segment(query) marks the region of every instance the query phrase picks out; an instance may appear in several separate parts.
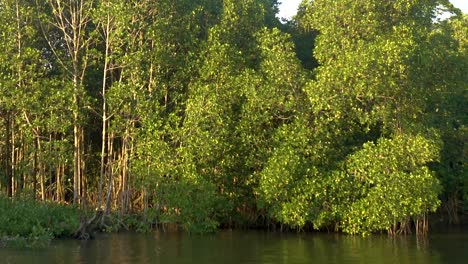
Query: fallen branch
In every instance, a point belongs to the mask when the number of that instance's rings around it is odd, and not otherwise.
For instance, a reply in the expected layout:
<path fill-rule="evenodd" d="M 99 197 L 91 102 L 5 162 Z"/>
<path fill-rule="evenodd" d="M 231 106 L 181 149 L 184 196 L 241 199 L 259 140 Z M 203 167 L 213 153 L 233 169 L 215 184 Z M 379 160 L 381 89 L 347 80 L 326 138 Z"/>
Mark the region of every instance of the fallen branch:
<path fill-rule="evenodd" d="M 80 226 L 78 230 L 75 233 L 74 237 L 81 240 L 87 240 L 93 237 L 93 233 L 98 229 L 98 224 L 100 221 L 103 215 L 104 211 L 102 210 L 96 210 L 96 212 L 93 217 L 88 220 L 87 220 L 85 216 L 82 216 L 80 220 Z"/>

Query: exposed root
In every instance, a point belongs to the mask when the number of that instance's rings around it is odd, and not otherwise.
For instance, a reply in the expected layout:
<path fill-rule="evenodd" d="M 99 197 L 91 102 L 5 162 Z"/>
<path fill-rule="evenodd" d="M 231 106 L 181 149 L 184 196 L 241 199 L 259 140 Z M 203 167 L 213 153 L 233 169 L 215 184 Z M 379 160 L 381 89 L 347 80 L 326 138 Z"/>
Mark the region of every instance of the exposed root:
<path fill-rule="evenodd" d="M 93 217 L 91 219 L 87 220 L 85 216 L 81 216 L 80 226 L 78 230 L 76 231 L 74 236 L 76 239 L 83 240 L 87 240 L 92 238 L 94 236 L 92 235 L 98 228 L 98 224 L 103 216 L 104 211 L 102 210 L 97 210 Z"/>

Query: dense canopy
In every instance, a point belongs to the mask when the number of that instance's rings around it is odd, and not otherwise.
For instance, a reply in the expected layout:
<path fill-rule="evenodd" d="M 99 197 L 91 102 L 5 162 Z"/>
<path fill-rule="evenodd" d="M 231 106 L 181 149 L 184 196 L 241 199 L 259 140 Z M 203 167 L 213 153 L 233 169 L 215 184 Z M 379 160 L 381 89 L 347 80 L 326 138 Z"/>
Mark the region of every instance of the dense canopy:
<path fill-rule="evenodd" d="M 139 214 L 139 226 L 151 226 L 163 223 L 176 223 L 191 231 L 209 231 L 221 227 L 265 227 L 331 229 L 353 234 L 367 234 L 384 230 L 394 234 L 409 232 L 414 226 L 418 232 L 427 232 L 427 215 L 438 210 L 455 223 L 468 208 L 467 143 L 468 104 L 468 18 L 446 0 L 304 0 L 295 19 L 280 22 L 277 18 L 278 0 L 0 0 L 0 187 L 3 195 L 103 208 L 120 216 Z M 437 15 L 442 10 L 454 15 L 442 21 Z"/>

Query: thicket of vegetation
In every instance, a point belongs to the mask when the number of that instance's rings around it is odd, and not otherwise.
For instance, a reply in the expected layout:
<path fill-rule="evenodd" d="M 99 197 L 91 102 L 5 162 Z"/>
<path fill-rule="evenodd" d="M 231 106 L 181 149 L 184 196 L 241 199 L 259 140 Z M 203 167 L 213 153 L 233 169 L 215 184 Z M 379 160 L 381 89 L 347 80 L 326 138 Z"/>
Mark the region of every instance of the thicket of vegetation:
<path fill-rule="evenodd" d="M 0 0 L 0 192 L 14 200 L 24 197 L 51 202 L 77 204 L 86 208 L 103 208 L 107 216 L 111 211 L 122 216 L 137 214 L 140 226 L 174 222 L 191 231 L 206 231 L 229 226 L 273 226 L 338 230 L 353 234 L 365 234 L 384 230 L 393 233 L 409 232 L 413 225 L 419 233 L 427 231 L 427 215 L 439 208 L 455 223 L 468 207 L 467 147 L 468 17 L 444 0 L 304 0 L 295 19 L 282 24 L 276 17 L 278 2 L 272 0 Z M 435 17 L 443 9 L 455 15 L 441 22 Z"/>
<path fill-rule="evenodd" d="M 75 206 L 66 206 L 57 204 L 53 202 L 45 202 L 39 203 L 29 199 L 13 200 L 4 197 L 0 197 L 0 247 L 5 246 L 34 247 L 39 247 L 47 245 L 52 238 L 73 237 L 78 229 L 80 224 L 81 211 Z"/>

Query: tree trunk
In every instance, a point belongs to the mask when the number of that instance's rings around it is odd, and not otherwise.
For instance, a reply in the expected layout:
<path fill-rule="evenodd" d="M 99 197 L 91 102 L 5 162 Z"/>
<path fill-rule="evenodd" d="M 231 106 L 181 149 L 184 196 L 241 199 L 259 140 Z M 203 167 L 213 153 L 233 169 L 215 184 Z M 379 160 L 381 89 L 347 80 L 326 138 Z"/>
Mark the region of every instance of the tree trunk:
<path fill-rule="evenodd" d="M 104 67 L 103 71 L 102 92 L 101 90 L 103 102 L 102 103 L 102 124 L 101 147 L 101 159 L 100 176 L 98 194 L 98 205 L 100 209 L 103 201 L 103 187 L 105 175 L 106 157 L 107 156 L 106 149 L 107 127 L 108 127 L 107 120 L 107 98 L 106 94 L 107 88 L 107 76 L 109 69 L 109 54 L 110 50 L 109 35 L 111 33 L 110 26 L 110 16 L 108 13 L 106 24 L 104 29 L 105 47 Z"/>
<path fill-rule="evenodd" d="M 12 125 L 11 119 L 11 115 L 9 111 L 8 110 L 5 119 L 5 126 L 6 130 L 5 137 L 5 168 L 6 188 L 6 192 L 8 197 L 12 197 L 12 176 L 11 151 L 13 148 L 10 136 L 12 132 L 11 131 L 11 123 Z"/>
<path fill-rule="evenodd" d="M 38 165 L 37 163 L 38 168 L 40 189 L 40 196 L 42 201 L 46 200 L 45 199 L 45 174 L 45 168 L 43 162 L 43 157 L 40 157 L 38 160 Z M 41 153 L 42 151 L 42 149 L 40 139 L 41 138 L 37 137 L 37 147 L 36 152 Z"/>
<path fill-rule="evenodd" d="M 113 193 L 113 165 L 114 158 L 112 154 L 113 152 L 113 134 L 111 133 L 108 137 L 108 153 L 110 153 L 108 161 L 108 186 L 106 202 L 106 206 L 105 210 L 104 215 L 106 215 L 110 212 Z"/>
<path fill-rule="evenodd" d="M 61 202 L 63 201 L 62 192 L 62 168 L 61 170 L 62 166 L 61 163 L 58 163 L 56 169 L 56 200 L 57 202 Z"/>
<path fill-rule="evenodd" d="M 34 201 L 36 199 L 37 189 L 37 177 L 39 173 L 38 157 L 39 139 L 40 141 L 39 137 L 36 137 L 34 141 L 35 146 L 34 153 L 34 164 L 33 183 L 33 197 Z"/>
<path fill-rule="evenodd" d="M 73 173 L 73 202 L 75 205 L 78 201 L 79 194 L 79 190 L 80 168 L 80 158 L 79 127 L 77 123 L 78 121 L 78 114 L 74 113 L 74 148 Z M 74 102 L 73 102 L 76 107 L 77 103 L 77 96 L 75 93 L 74 98 Z M 77 111 L 76 108 L 75 111 Z"/>
<path fill-rule="evenodd" d="M 15 125 L 14 120 L 11 120 L 11 147 L 11 159 L 10 166 L 11 164 L 11 169 L 10 174 L 11 172 L 10 180 L 9 185 L 10 183 L 10 190 L 11 196 L 14 196 L 16 191 L 15 189 L 16 169 L 16 155 L 17 157 L 16 150 L 16 144 L 15 129 Z"/>
<path fill-rule="evenodd" d="M 128 182 L 128 168 L 129 158 L 128 160 L 129 150 L 128 146 L 129 142 L 129 130 L 127 127 L 124 137 L 122 146 L 121 163 L 122 164 L 121 173 L 120 193 L 119 198 L 120 196 L 120 206 L 121 214 L 125 214 L 127 212 L 128 200 L 128 186 L 127 188 Z"/>
<path fill-rule="evenodd" d="M 61 55 L 57 50 L 56 43 L 49 38 L 49 32 L 43 32 L 46 39 L 50 47 L 58 62 L 63 68 L 67 75 L 67 77 L 71 79 L 73 88 L 72 108 L 73 112 L 73 203 L 80 203 L 80 199 L 83 191 L 83 175 L 84 162 L 83 155 L 84 135 L 80 120 L 81 102 L 80 97 L 82 93 L 81 89 L 84 82 L 88 59 L 86 54 L 91 40 L 86 31 L 91 19 L 92 12 L 95 1 L 89 0 L 69 0 L 65 1 L 57 0 L 47 0 L 48 6 L 51 8 L 53 21 L 47 21 L 58 29 L 64 42 L 65 54 Z M 41 1 L 36 1 L 38 7 L 43 8 Z"/>

